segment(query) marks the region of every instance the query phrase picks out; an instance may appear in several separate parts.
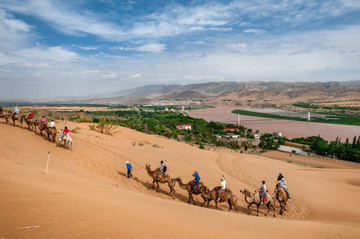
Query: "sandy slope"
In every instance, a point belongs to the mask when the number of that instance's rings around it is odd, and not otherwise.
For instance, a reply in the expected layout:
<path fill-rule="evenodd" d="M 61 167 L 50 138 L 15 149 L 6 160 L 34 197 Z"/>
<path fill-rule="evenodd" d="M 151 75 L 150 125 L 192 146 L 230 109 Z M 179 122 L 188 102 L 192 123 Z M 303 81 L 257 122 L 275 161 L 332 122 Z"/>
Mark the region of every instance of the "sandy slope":
<path fill-rule="evenodd" d="M 77 134 L 71 134 L 74 141 L 74 152 L 64 149 L 33 132 L 23 128 L 6 125 L 0 121 L 0 238 L 186 238 L 196 236 L 203 238 L 262 238 L 266 236 L 274 238 L 358 238 L 360 231 L 360 210 L 357 206 L 360 202 L 360 178 L 359 169 L 321 169 L 305 167 L 260 156 L 253 156 L 228 152 L 201 150 L 191 146 L 157 136 L 147 135 L 125 128 L 119 128 L 114 136 L 108 136 L 89 130 L 87 124 L 78 124 L 66 122 L 57 122 L 57 126 L 62 127 L 66 124 L 71 128 L 78 126 L 82 130 Z M 221 174 L 226 176 L 228 187 L 232 189 L 238 197 L 239 213 L 227 212 L 227 205 L 221 205 L 220 210 L 215 210 L 213 201 L 209 209 L 187 204 L 187 194 L 176 185 L 176 198 L 172 199 L 167 195 L 168 187 L 162 184 L 160 193 L 156 193 L 151 187 L 151 181 L 145 170 L 144 165 L 149 162 L 153 167 L 158 166 L 160 160 L 167 160 L 169 164 L 169 175 L 174 176 L 181 176 L 184 182 L 192 179 L 191 175 L 194 169 L 199 171 L 202 181 L 211 188 L 219 184 Z M 288 210 L 284 216 L 264 217 L 265 208 L 261 209 L 260 217 L 255 216 L 255 205 L 251 215 L 246 215 L 246 205 L 240 189 L 247 188 L 251 191 L 259 187 L 260 180 L 266 180 L 268 187 L 272 192 L 276 177 L 280 171 L 285 175 L 293 198 L 289 201 Z M 134 179 L 126 179 L 125 174 L 125 163 L 127 159 L 133 164 Z M 44 175 L 48 150 L 51 154 L 49 173 Z M 25 228 L 30 226 L 41 226 L 37 228 Z M 200 204 L 201 198 L 195 200 Z"/>

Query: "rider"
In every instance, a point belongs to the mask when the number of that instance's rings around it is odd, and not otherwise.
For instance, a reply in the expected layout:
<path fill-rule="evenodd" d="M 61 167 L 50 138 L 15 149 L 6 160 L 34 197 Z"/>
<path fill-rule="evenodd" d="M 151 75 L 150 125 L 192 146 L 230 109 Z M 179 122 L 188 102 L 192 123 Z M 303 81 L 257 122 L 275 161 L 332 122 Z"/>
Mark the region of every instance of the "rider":
<path fill-rule="evenodd" d="M 34 115 L 32 111 L 29 111 L 27 120 L 30 120 L 34 118 Z"/>
<path fill-rule="evenodd" d="M 195 188 L 198 184 L 199 186 L 200 178 L 200 177 L 197 171 L 194 171 L 193 175 L 191 176 L 195 177 L 193 181 L 192 187 L 192 191 L 195 191 Z"/>
<path fill-rule="evenodd" d="M 61 142 L 62 138 L 69 133 L 69 128 L 68 130 L 67 126 L 65 126 L 64 130 L 61 136 L 60 137 L 59 142 Z"/>
<path fill-rule="evenodd" d="M 42 117 L 40 121 L 39 127 L 40 129 L 42 125 L 46 123 L 46 119 L 45 116 L 42 116 Z"/>
<path fill-rule="evenodd" d="M 284 178 L 284 175 L 283 177 L 282 173 L 279 173 L 279 175 L 277 179 L 277 181 L 283 180 L 281 179 Z"/>
<path fill-rule="evenodd" d="M 12 117 L 14 120 L 15 115 L 19 114 L 20 110 L 16 107 L 14 109 L 14 113 L 13 113 Z"/>
<path fill-rule="evenodd" d="M 260 194 L 260 199 L 261 203 L 260 203 L 262 206 L 264 199 L 263 201 L 264 196 L 266 193 L 266 188 L 265 181 L 261 181 L 262 184 L 259 190 Z"/>
<path fill-rule="evenodd" d="M 54 128 L 55 127 L 55 123 L 53 119 L 52 119 L 49 125 L 49 128 Z"/>
<path fill-rule="evenodd" d="M 287 187 L 286 186 L 286 182 L 284 178 L 283 177 L 280 181 L 280 187 L 284 189 L 286 192 L 289 200 L 290 198 L 291 200 Z"/>
<path fill-rule="evenodd" d="M 225 192 L 226 185 L 226 181 L 224 175 L 222 175 L 221 180 L 221 187 L 218 191 L 218 197 L 217 201 L 219 202 L 221 198 L 221 193 L 224 192 Z"/>
<path fill-rule="evenodd" d="M 163 174 L 165 175 L 165 173 L 167 170 L 167 162 L 165 159 L 165 164 L 161 159 L 159 172 L 157 176 L 157 180 L 155 181 L 159 181 L 160 175 Z"/>
<path fill-rule="evenodd" d="M 0 105 L 0 114 L 3 114 L 3 109 Z"/>

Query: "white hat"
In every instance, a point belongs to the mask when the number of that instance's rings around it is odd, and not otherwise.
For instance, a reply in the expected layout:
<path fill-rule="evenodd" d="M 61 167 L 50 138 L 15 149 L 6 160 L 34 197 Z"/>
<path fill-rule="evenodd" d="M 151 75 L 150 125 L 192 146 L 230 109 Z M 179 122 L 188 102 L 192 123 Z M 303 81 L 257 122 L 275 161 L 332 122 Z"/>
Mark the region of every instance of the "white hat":
<path fill-rule="evenodd" d="M 127 160 L 126 163 L 129 163 Z"/>

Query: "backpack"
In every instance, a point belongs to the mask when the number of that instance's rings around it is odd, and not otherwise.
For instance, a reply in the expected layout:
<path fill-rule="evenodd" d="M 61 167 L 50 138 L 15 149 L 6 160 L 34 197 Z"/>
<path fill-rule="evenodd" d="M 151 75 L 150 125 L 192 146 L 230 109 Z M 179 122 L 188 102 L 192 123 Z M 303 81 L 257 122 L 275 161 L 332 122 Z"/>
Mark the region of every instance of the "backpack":
<path fill-rule="evenodd" d="M 167 170 L 167 166 L 164 166 L 163 168 L 163 172 L 164 174 Z"/>

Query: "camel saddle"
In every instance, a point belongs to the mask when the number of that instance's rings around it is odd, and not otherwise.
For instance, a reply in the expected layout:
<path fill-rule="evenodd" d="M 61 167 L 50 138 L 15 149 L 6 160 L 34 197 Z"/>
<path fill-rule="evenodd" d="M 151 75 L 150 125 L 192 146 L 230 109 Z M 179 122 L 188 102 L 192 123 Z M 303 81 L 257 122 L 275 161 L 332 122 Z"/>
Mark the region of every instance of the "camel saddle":
<path fill-rule="evenodd" d="M 219 198 L 219 191 L 221 188 L 221 186 L 217 186 L 216 189 L 216 197 Z M 221 192 L 220 199 L 223 199 L 225 196 L 225 192 L 223 192 L 225 191 Z"/>
<path fill-rule="evenodd" d="M 264 194 L 262 199 L 264 200 L 262 201 L 266 201 L 267 197 L 267 193 Z M 260 200 L 261 198 L 261 194 L 263 193 L 259 192 Z"/>
<path fill-rule="evenodd" d="M 194 183 L 191 185 L 192 192 L 194 192 L 194 193 L 198 191 L 199 191 L 199 183 L 196 184 L 196 182 L 192 182 Z"/>

